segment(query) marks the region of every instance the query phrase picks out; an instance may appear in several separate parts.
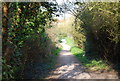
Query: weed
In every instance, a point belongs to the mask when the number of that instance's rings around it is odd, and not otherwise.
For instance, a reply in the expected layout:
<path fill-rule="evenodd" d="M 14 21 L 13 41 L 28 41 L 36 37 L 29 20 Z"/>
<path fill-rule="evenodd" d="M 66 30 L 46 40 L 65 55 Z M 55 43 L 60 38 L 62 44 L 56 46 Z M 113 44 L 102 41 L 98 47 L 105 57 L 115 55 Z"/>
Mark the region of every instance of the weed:
<path fill-rule="evenodd" d="M 85 51 L 82 49 L 78 48 L 75 44 L 73 39 L 71 38 L 66 37 L 65 40 L 66 38 L 67 43 L 65 43 L 71 46 L 72 46 L 70 50 L 72 54 L 76 56 L 79 61 L 86 67 L 90 70 L 94 71 L 99 70 L 105 69 L 108 70 L 109 68 L 109 66 L 102 60 L 90 59 L 86 56 L 85 55 Z"/>

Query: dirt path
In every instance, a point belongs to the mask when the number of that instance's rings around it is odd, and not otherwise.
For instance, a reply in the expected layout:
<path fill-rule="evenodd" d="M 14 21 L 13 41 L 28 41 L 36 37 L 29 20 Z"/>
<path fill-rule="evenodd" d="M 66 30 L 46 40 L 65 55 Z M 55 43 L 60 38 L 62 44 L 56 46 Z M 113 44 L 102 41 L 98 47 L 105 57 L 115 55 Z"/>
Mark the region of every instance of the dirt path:
<path fill-rule="evenodd" d="M 52 75 L 48 77 L 48 79 L 52 78 L 67 79 L 72 78 L 77 79 L 75 78 L 80 79 L 86 78 L 86 79 L 90 78 L 90 75 L 84 71 L 84 68 L 82 66 L 74 56 L 67 50 L 62 50 L 59 55 L 58 58 L 56 67 L 58 67 L 50 74 Z"/>
<path fill-rule="evenodd" d="M 51 75 L 46 78 L 47 79 L 114 79 L 118 78 L 116 74 L 98 73 L 99 74 L 94 73 L 90 73 L 86 72 L 84 68 L 80 62 L 75 58 L 76 57 L 72 55 L 69 50 L 69 46 L 65 45 L 67 44 L 62 44 L 64 48 L 63 49 L 60 53 L 57 59 L 57 62 L 56 69 L 51 72 Z"/>
<path fill-rule="evenodd" d="M 57 59 L 57 63 L 54 70 L 51 71 L 51 69 L 47 69 L 47 66 L 48 68 L 49 64 L 45 63 L 42 64 L 38 62 L 36 63 L 28 64 L 28 65 L 25 70 L 24 79 L 39 79 L 45 76 L 46 78 L 44 79 L 116 79 L 118 78 L 117 75 L 112 73 L 113 74 L 107 73 L 93 73 L 89 72 L 91 73 L 86 72 L 84 67 L 82 65 L 76 58 L 76 57 L 72 55 L 70 51 L 69 52 L 70 47 L 64 43 L 61 43 L 62 47 L 63 45 L 63 50 L 61 51 L 56 59 Z"/>

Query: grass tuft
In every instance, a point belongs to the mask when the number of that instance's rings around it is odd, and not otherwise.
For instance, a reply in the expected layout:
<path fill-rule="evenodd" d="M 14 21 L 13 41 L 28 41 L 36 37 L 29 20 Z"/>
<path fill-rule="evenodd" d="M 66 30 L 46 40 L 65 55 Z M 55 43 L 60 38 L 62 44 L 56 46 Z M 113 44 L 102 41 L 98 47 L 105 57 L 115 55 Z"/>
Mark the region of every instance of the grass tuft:
<path fill-rule="evenodd" d="M 72 47 L 75 46 L 75 43 L 73 39 L 71 38 L 65 37 L 66 43 L 68 45 Z"/>
<path fill-rule="evenodd" d="M 77 57 L 78 60 L 87 68 L 92 71 L 102 70 L 106 70 L 110 69 L 108 65 L 102 60 L 90 59 L 86 56 L 85 55 L 85 51 L 84 50 L 77 47 L 76 46 L 73 39 L 71 38 L 66 37 L 65 40 L 66 38 L 67 43 L 65 43 L 71 46 L 70 52 Z"/>
<path fill-rule="evenodd" d="M 63 48 L 57 48 L 51 53 L 56 56 L 57 56 L 62 49 Z"/>
<path fill-rule="evenodd" d="M 102 69 L 107 70 L 109 69 L 109 67 L 106 63 L 101 60 L 97 60 L 93 59 L 91 60 L 87 58 L 84 54 L 84 51 L 81 49 L 76 47 L 72 47 L 74 48 L 71 48 L 71 53 L 76 56 L 81 63 L 90 70 L 95 71 L 100 70 L 104 70 Z"/>

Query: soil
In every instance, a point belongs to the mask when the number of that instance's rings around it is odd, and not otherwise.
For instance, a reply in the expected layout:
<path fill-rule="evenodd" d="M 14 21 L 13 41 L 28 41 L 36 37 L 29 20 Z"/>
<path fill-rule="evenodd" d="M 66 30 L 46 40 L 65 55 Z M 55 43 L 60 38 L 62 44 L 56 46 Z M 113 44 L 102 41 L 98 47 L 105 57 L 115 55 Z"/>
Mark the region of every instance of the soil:
<path fill-rule="evenodd" d="M 56 66 L 55 64 L 55 69 L 51 70 L 50 69 L 46 70 L 49 64 L 45 64 L 37 63 L 32 64 L 32 67 L 29 63 L 28 66 L 25 71 L 26 74 L 24 75 L 25 79 L 42 79 L 40 78 L 45 77 L 45 79 L 118 79 L 117 73 L 112 71 L 111 73 L 109 72 L 100 71 L 94 72 L 87 71 L 87 69 L 78 61 L 74 55 L 73 56 L 69 50 L 69 46 L 68 48 L 67 45 L 63 44 L 62 43 L 63 47 L 64 47 L 59 54 L 56 59 L 57 61 Z M 64 46 L 65 45 L 65 48 Z"/>
<path fill-rule="evenodd" d="M 99 71 L 93 72 L 86 71 L 85 67 L 78 61 L 74 55 L 72 55 L 68 48 L 65 44 L 61 44 L 64 45 L 65 45 L 66 48 L 62 48 L 64 49 L 60 52 L 58 57 L 57 58 L 56 70 L 55 68 L 48 77 L 45 78 L 47 79 L 118 79 L 117 73 L 112 71 L 112 72 Z"/>

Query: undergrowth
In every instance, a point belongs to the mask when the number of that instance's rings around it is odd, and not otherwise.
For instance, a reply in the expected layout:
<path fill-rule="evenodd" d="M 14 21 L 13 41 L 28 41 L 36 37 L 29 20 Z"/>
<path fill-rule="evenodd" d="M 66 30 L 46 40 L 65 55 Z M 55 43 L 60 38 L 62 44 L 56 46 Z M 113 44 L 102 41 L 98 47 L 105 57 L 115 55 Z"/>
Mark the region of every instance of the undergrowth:
<path fill-rule="evenodd" d="M 61 48 L 56 48 L 53 52 L 52 50 L 52 54 L 56 56 L 57 54 L 58 56 L 59 52 L 63 49 Z"/>
<path fill-rule="evenodd" d="M 68 37 L 65 37 L 66 43 L 68 45 L 72 47 L 75 46 L 75 43 L 73 39 Z"/>
<path fill-rule="evenodd" d="M 50 70 L 54 69 L 55 68 L 56 60 L 55 58 L 56 58 L 56 56 L 59 54 L 60 51 L 61 51 L 61 48 L 56 48 L 55 50 L 52 51 L 52 54 L 53 56 L 48 57 L 46 63 L 44 63 L 42 69 L 45 69 L 41 71 L 44 71 L 45 74 L 41 75 L 41 78 L 43 78 L 43 79 L 46 78 L 49 75 Z M 49 72 L 46 73 L 47 69 Z M 45 68 L 45 67 L 47 67 Z M 44 67 L 44 68 L 43 68 Z"/>
<path fill-rule="evenodd" d="M 109 68 L 109 67 L 106 63 L 101 60 L 92 59 L 88 59 L 85 55 L 85 52 L 81 49 L 77 47 L 72 47 L 70 51 L 72 51 L 70 52 L 78 58 L 78 61 L 79 59 L 81 63 L 90 70 L 94 71 L 99 70 L 108 70 Z"/>
<path fill-rule="evenodd" d="M 90 59 L 86 56 L 85 57 L 85 52 L 82 48 L 78 48 L 75 44 L 73 39 L 71 38 L 66 37 L 65 40 L 66 38 L 67 43 L 65 43 L 71 46 L 72 46 L 70 50 L 71 53 L 76 56 L 79 61 L 87 68 L 92 71 L 103 70 L 107 70 L 111 68 L 102 60 Z"/>
<path fill-rule="evenodd" d="M 55 68 L 56 62 L 56 57 L 60 51 L 62 49 L 60 48 L 54 48 L 56 49 L 52 50 L 52 54 L 48 57 L 45 57 L 42 62 L 36 62 L 31 64 L 33 65 L 29 64 L 28 63 L 26 70 L 25 71 L 27 72 L 24 72 L 28 74 L 25 74 L 24 79 L 26 79 L 28 77 L 35 78 L 44 79 L 49 76 L 51 71 Z M 32 71 L 28 71 L 29 67 L 31 70 Z M 37 71 L 39 73 L 33 73 Z"/>

